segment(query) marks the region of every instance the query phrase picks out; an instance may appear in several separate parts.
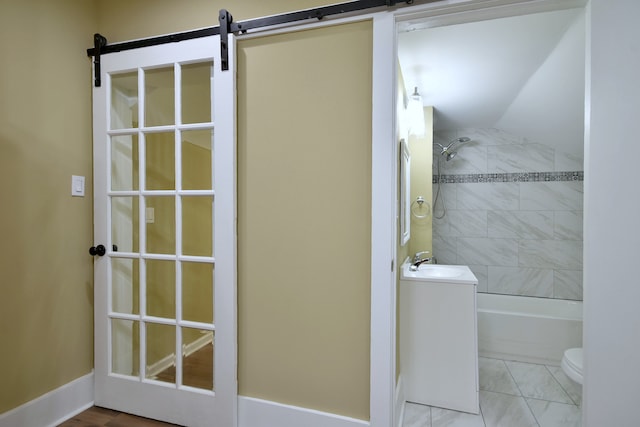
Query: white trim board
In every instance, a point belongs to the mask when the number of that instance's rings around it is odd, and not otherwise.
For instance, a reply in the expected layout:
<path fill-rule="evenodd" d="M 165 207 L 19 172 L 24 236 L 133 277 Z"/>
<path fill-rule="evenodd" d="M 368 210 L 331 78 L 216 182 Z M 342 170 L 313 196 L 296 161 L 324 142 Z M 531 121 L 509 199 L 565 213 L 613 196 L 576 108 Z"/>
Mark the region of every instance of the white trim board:
<path fill-rule="evenodd" d="M 255 398 L 242 396 L 238 396 L 238 427 L 296 427 L 300 426 L 309 427 L 358 427 L 371 426 L 368 421 L 361 420 L 315 410 L 303 408 Z"/>
<path fill-rule="evenodd" d="M 64 421 L 93 406 L 94 400 L 94 374 L 91 372 L 20 406 L 0 415 L 0 427 L 33 426 L 55 427 Z"/>
<path fill-rule="evenodd" d="M 395 26 L 394 15 L 387 13 L 378 13 L 373 16 L 372 132 L 371 212 L 371 328 L 370 367 L 370 418 L 372 427 L 385 427 L 393 425 L 393 408 L 396 362 L 395 358 L 396 304 L 396 275 L 392 266 L 396 255 L 396 208 L 395 139 L 395 104 L 394 100 L 395 86 Z"/>

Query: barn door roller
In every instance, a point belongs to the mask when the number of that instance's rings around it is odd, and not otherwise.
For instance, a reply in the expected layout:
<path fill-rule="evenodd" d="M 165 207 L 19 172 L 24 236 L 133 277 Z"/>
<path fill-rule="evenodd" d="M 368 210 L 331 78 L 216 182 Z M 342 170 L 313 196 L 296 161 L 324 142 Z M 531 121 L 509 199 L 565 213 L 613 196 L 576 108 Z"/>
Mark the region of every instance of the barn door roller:
<path fill-rule="evenodd" d="M 221 50 L 221 70 L 226 72 L 229 68 L 228 57 L 228 35 L 231 30 L 231 24 L 233 19 L 230 13 L 225 9 L 221 9 L 219 12 L 219 21 Z"/>
<path fill-rule="evenodd" d="M 107 45 L 107 39 L 103 36 L 98 33 L 94 34 L 94 49 L 95 53 L 94 58 L 94 81 L 95 87 L 101 87 L 101 52 L 103 48 Z"/>

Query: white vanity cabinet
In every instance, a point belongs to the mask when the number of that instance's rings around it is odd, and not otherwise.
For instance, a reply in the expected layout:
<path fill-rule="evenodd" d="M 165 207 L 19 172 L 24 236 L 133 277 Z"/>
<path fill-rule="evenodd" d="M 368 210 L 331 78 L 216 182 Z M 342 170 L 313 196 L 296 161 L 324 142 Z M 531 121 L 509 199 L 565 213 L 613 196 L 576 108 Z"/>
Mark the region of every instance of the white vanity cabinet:
<path fill-rule="evenodd" d="M 478 354 L 477 335 L 476 296 L 477 279 L 467 266 L 422 264 L 417 272 L 409 271 L 409 264 L 405 263 L 401 272 L 400 291 L 400 367 L 406 401 L 471 413 L 479 414 Z"/>

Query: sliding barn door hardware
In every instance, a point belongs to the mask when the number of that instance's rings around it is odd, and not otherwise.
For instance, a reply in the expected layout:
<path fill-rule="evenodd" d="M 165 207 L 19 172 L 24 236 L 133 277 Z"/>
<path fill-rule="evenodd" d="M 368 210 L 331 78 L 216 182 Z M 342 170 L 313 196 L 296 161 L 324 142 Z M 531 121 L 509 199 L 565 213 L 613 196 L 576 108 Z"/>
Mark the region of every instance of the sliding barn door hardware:
<path fill-rule="evenodd" d="M 225 9 L 221 9 L 219 12 L 220 43 L 221 61 L 221 70 L 226 72 L 229 68 L 229 64 L 228 57 L 229 53 L 228 48 L 228 35 L 231 30 L 231 26 L 233 19 L 231 14 Z"/>
<path fill-rule="evenodd" d="M 95 78 L 94 83 L 96 87 L 101 87 L 101 52 L 103 48 L 107 45 L 107 39 L 103 36 L 98 33 L 94 34 L 94 49 L 95 53 L 94 58 L 94 74 Z"/>
<path fill-rule="evenodd" d="M 155 37 L 108 45 L 106 38 L 97 33 L 94 37 L 94 47 L 87 50 L 87 55 L 95 58 L 95 85 L 100 87 L 100 55 L 145 47 L 177 42 L 192 39 L 216 35 L 220 35 L 221 51 L 222 55 L 221 64 L 221 70 L 228 70 L 228 34 L 243 34 L 250 30 L 267 27 L 280 26 L 291 23 L 312 20 L 321 20 L 329 16 L 345 14 L 352 14 L 370 9 L 376 9 L 394 7 L 404 4 L 409 5 L 414 4 L 414 0 L 357 0 L 353 1 L 266 17 L 234 22 L 231 14 L 225 9 L 221 9 L 218 16 L 219 26 Z M 418 0 L 417 3 L 430 3 L 442 0 Z"/>

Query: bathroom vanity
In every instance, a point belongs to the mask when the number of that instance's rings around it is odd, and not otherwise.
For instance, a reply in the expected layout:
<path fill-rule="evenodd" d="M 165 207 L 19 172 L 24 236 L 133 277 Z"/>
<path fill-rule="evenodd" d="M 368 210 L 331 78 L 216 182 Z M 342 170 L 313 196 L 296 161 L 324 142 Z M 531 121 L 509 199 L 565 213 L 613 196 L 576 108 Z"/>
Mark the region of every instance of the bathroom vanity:
<path fill-rule="evenodd" d="M 417 271 L 410 271 L 410 263 L 406 262 L 402 267 L 400 285 L 400 366 L 406 401 L 471 413 L 479 414 L 478 354 L 476 300 L 477 279 L 467 266 L 422 264 Z"/>

